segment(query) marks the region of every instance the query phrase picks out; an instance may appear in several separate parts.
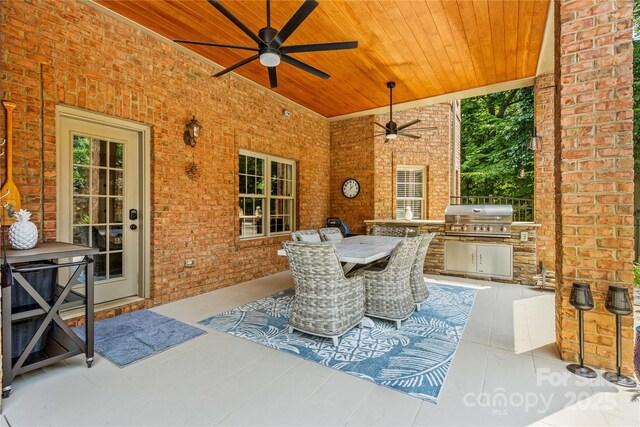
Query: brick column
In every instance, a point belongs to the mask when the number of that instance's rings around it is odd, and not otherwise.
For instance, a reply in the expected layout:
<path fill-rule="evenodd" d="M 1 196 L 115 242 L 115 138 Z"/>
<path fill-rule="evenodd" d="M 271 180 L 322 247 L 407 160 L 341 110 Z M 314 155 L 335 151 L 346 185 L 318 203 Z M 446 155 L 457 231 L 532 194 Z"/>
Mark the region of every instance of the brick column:
<path fill-rule="evenodd" d="M 555 129 L 555 77 L 552 73 L 536 77 L 534 88 L 534 122 L 539 140 L 534 155 L 534 221 L 542 225 L 537 232 L 537 256 L 538 262 L 542 262 L 548 271 L 555 271 L 555 252 L 556 242 L 555 235 L 556 231 L 555 200 L 556 189 L 555 182 Z"/>
<path fill-rule="evenodd" d="M 576 312 L 568 303 L 573 281 L 590 283 L 596 307 L 585 315 L 586 364 L 612 369 L 615 364 L 615 318 L 605 310 L 604 303 L 608 285 L 628 286 L 632 299 L 633 225 L 633 200 L 634 182 L 632 138 L 633 117 L 632 80 L 632 0 L 559 0 L 556 4 L 556 82 L 559 86 L 556 159 L 556 168 L 559 172 L 557 206 L 559 232 L 556 259 L 558 282 L 556 297 L 557 342 L 563 359 L 576 360 L 578 349 L 578 326 Z M 623 320 L 623 370 L 630 373 L 632 365 L 633 316 L 626 316 Z"/>

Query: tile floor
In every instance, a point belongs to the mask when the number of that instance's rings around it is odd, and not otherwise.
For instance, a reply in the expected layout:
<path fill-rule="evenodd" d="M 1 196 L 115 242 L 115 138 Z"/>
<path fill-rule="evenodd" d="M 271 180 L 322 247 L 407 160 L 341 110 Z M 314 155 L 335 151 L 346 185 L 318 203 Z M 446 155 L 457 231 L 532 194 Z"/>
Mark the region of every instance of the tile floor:
<path fill-rule="evenodd" d="M 437 404 L 429 403 L 293 356 L 209 329 L 206 334 L 121 370 L 98 354 L 91 370 L 85 367 L 84 358 L 80 356 L 15 379 L 13 395 L 2 402 L 2 425 L 17 426 L 49 425 L 72 426 L 116 425 L 120 426 L 292 425 L 296 426 L 373 425 L 383 426 L 464 425 L 518 426 L 523 425 L 640 426 L 640 402 L 632 403 L 632 393 L 599 379 L 585 380 L 568 373 L 559 359 L 554 343 L 553 294 L 520 286 L 451 278 L 435 277 L 442 282 L 477 287 L 478 294 L 466 329 Z M 291 273 L 285 272 L 155 308 L 158 312 L 198 326 L 196 321 L 292 286 Z"/>

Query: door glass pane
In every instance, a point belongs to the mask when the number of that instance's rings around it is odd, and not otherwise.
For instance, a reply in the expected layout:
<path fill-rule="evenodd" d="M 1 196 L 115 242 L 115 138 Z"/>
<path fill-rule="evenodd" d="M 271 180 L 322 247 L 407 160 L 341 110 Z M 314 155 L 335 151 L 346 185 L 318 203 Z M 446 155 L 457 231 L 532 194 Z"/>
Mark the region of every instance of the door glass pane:
<path fill-rule="evenodd" d="M 103 140 L 93 139 L 92 142 L 92 153 L 91 164 L 95 166 L 100 166 L 107 167 L 107 142 Z"/>
<path fill-rule="evenodd" d="M 85 136 L 75 135 L 73 138 L 73 163 L 81 165 L 89 165 L 90 161 L 90 154 L 89 150 L 90 144 L 90 138 Z"/>
<path fill-rule="evenodd" d="M 115 170 L 110 170 L 109 175 L 110 173 L 110 185 L 109 194 L 113 196 L 121 196 L 123 193 L 123 171 Z"/>
<path fill-rule="evenodd" d="M 87 167 L 77 166 L 73 166 L 73 194 L 88 194 L 90 191 L 90 169 Z"/>
<path fill-rule="evenodd" d="M 123 221 L 122 213 L 123 199 L 120 197 L 116 197 L 114 198 L 110 198 L 109 216 L 109 222 L 114 223 L 122 223 Z"/>
<path fill-rule="evenodd" d="M 103 140 L 75 134 L 73 146 L 73 217 L 73 242 L 99 249 L 99 254 L 94 257 L 94 279 L 97 281 L 123 277 L 123 241 L 126 230 L 123 217 L 124 173 L 124 144 L 119 142 Z"/>
<path fill-rule="evenodd" d="M 102 224 L 107 222 L 107 197 L 92 197 L 92 206 L 91 208 L 92 212 L 92 216 L 94 219 L 93 223 L 102 223 Z"/>
<path fill-rule="evenodd" d="M 117 252 L 115 253 L 110 253 L 109 258 L 109 277 L 112 278 L 123 277 L 123 273 L 122 252 Z"/>
<path fill-rule="evenodd" d="M 121 224 L 117 226 L 111 226 L 109 236 L 110 236 L 109 241 L 109 251 L 118 250 L 122 250 L 122 234 L 123 228 Z"/>
<path fill-rule="evenodd" d="M 123 157 L 124 153 L 124 145 L 120 143 L 110 142 L 109 147 L 109 160 L 110 158 L 109 164 L 111 168 L 123 168 L 124 161 Z"/>
<path fill-rule="evenodd" d="M 106 270 L 106 266 L 107 254 L 99 254 L 94 256 L 94 280 L 96 281 L 103 280 L 107 279 Z"/>
<path fill-rule="evenodd" d="M 106 252 L 107 248 L 106 232 L 107 230 L 106 226 L 93 226 L 92 229 L 93 230 L 92 235 L 92 242 L 94 248 L 98 248 L 100 252 Z"/>
<path fill-rule="evenodd" d="M 93 191 L 92 192 L 94 195 L 97 190 L 97 194 L 103 195 L 107 195 L 107 169 L 95 169 L 93 173 L 94 180 L 97 177 L 98 181 L 96 182 L 94 181 L 95 187 L 92 186 Z"/>
<path fill-rule="evenodd" d="M 87 224 L 90 222 L 89 211 L 89 197 L 78 196 L 74 196 L 73 199 L 73 220 L 72 218 L 74 224 Z"/>
<path fill-rule="evenodd" d="M 73 243 L 76 244 L 86 246 L 90 246 L 89 230 L 89 226 L 73 226 Z"/>

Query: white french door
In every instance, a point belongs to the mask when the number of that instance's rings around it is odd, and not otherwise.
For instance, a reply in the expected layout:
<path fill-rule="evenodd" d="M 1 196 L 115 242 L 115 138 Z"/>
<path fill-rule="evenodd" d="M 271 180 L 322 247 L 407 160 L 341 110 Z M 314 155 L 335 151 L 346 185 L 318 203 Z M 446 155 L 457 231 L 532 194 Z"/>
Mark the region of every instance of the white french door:
<path fill-rule="evenodd" d="M 97 248 L 100 252 L 95 256 L 94 271 L 95 301 L 97 303 L 138 295 L 141 224 L 138 213 L 140 200 L 139 187 L 139 134 L 135 131 L 63 116 L 58 120 L 59 132 L 58 148 L 59 152 L 58 177 L 60 181 L 58 235 L 60 240 Z"/>

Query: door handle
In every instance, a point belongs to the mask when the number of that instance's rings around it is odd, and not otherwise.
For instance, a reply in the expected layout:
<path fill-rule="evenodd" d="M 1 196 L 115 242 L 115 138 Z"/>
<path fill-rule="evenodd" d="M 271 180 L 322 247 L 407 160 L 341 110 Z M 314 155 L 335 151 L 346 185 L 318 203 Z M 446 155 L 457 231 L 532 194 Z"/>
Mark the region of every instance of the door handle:
<path fill-rule="evenodd" d="M 137 225 L 136 224 L 132 224 L 128 227 L 132 230 L 136 230 L 137 229 Z"/>

